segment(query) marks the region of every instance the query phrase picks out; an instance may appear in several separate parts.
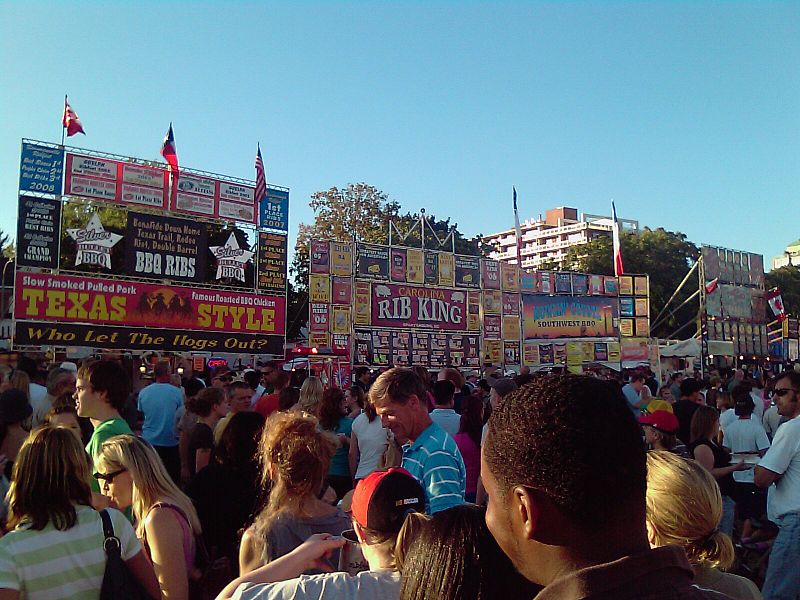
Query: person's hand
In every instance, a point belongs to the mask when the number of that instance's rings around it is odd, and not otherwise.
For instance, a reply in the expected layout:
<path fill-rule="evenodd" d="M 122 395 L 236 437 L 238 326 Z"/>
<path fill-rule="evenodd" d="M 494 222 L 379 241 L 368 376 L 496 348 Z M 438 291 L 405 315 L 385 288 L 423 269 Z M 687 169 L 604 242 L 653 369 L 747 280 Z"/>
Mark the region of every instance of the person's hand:
<path fill-rule="evenodd" d="M 333 571 L 325 559 L 330 557 L 333 552 L 343 547 L 346 542 L 344 538 L 331 536 L 331 534 L 324 533 L 322 534 L 315 534 L 310 537 L 302 544 L 291 553 L 295 554 L 303 567 L 302 571 L 313 569 L 320 570 L 326 572 Z"/>
<path fill-rule="evenodd" d="M 753 466 L 742 461 L 741 461 L 734 466 L 734 471 L 741 471 L 750 469 Z"/>

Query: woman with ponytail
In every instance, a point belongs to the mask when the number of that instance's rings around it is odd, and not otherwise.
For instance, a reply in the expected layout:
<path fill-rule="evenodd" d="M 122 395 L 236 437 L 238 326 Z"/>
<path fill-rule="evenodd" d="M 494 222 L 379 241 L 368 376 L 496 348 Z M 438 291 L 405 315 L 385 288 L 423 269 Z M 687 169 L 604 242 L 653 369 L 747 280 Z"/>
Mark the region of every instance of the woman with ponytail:
<path fill-rule="evenodd" d="M 754 583 L 748 579 L 723 571 L 732 565 L 734 558 L 734 549 L 730 538 L 719 530 L 722 513 L 722 499 L 719 488 L 713 476 L 697 462 L 685 459 L 667 451 L 652 451 L 647 454 L 647 475 L 646 514 L 648 535 L 651 547 L 660 547 L 670 544 L 682 546 L 695 571 L 694 584 L 702 588 L 720 592 L 738 600 L 761 600 L 762 596 Z"/>

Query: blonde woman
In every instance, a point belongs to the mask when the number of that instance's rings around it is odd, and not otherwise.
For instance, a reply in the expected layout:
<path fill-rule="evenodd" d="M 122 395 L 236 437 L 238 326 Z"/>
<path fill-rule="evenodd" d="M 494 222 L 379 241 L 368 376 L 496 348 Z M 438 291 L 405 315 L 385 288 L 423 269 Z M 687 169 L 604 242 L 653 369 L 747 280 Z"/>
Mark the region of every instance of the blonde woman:
<path fill-rule="evenodd" d="M 0 599 L 99 598 L 106 562 L 102 516 L 91 507 L 90 470 L 89 460 L 82 445 L 70 431 L 62 428 L 42 428 L 32 433 L 20 450 L 16 460 L 9 495 L 9 526 L 13 529 L 0 540 Z M 119 511 L 107 509 L 116 536 L 120 541 L 121 556 L 134 576 L 151 597 L 160 599 L 161 595 L 152 566 L 144 553 L 131 525 Z"/>
<path fill-rule="evenodd" d="M 262 487 L 269 490 L 267 502 L 243 536 L 239 557 L 241 574 L 245 574 L 292 551 L 313 534 L 322 533 L 337 535 L 350 528 L 350 518 L 339 509 L 323 501 L 320 497 L 328 487 L 324 485 L 337 444 L 332 435 L 320 431 L 317 419 L 305 413 L 289 412 L 275 412 L 267 419 L 259 447 L 259 456 L 262 466 Z M 332 567 L 336 564 L 337 557 L 332 557 Z"/>
<path fill-rule="evenodd" d="M 94 475 L 100 482 L 102 492 L 113 500 L 122 510 L 131 507 L 136 523 L 136 533 L 146 549 L 155 569 L 164 599 L 186 600 L 189 596 L 189 579 L 193 576 L 196 548 L 196 538 L 201 534 L 201 526 L 196 512 L 189 498 L 177 488 L 154 449 L 141 439 L 131 435 L 118 435 L 110 438 L 103 443 L 96 462 L 97 471 Z"/>
<path fill-rule="evenodd" d="M 321 400 L 324 391 L 324 387 L 321 378 L 314 376 L 309 376 L 303 383 L 300 390 L 300 396 L 297 407 L 302 411 L 312 414 L 316 414 L 318 405 Z"/>
<path fill-rule="evenodd" d="M 721 571 L 730 567 L 734 559 L 734 549 L 730 538 L 718 529 L 723 513 L 722 497 L 713 475 L 695 461 L 685 459 L 667 451 L 652 451 L 647 454 L 647 473 L 646 514 L 648 535 L 651 547 L 659 547 L 671 544 L 682 546 L 695 571 L 694 584 L 702 588 L 721 592 L 737 600 L 760 600 L 762 596 L 754 583 L 742 577 Z"/>

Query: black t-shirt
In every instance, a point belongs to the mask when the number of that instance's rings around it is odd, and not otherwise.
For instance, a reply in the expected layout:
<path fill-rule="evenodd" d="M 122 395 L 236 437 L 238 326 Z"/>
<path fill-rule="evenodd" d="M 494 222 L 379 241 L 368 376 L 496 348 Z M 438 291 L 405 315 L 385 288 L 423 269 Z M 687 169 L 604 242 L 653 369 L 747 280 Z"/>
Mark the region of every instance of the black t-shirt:
<path fill-rule="evenodd" d="M 689 400 L 681 399 L 673 404 L 673 412 L 679 423 L 679 427 L 677 437 L 687 446 L 690 444 L 690 427 L 692 418 L 699 405 Z"/>
<path fill-rule="evenodd" d="M 703 445 L 707 446 L 713 452 L 714 461 L 713 468 L 722 468 L 730 465 L 730 453 L 712 441 L 706 439 L 702 439 L 694 442 L 688 447 L 693 459 L 694 457 L 694 452 L 697 447 Z M 734 493 L 735 481 L 731 472 L 723 477 L 717 479 L 721 494 L 726 496 L 730 496 Z"/>
<path fill-rule="evenodd" d="M 189 435 L 188 448 L 188 462 L 191 475 L 194 476 L 196 472 L 196 451 L 199 449 L 211 449 L 213 458 L 214 439 L 212 430 L 207 424 L 198 422 Z"/>

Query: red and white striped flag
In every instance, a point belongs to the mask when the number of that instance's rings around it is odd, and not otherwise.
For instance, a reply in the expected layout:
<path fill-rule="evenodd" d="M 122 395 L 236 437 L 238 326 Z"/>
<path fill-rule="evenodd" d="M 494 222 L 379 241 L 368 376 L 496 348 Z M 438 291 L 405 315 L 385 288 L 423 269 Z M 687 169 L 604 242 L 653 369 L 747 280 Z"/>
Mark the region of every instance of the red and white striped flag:
<path fill-rule="evenodd" d="M 255 161 L 256 178 L 255 195 L 255 202 L 258 203 L 263 199 L 266 194 L 267 190 L 265 171 L 261 153 L 260 150 L 260 143 L 257 146 L 257 155 Z"/>
<path fill-rule="evenodd" d="M 612 231 L 613 249 L 614 271 L 616 277 L 624 274 L 624 270 L 623 261 L 621 253 L 619 222 L 618 221 L 614 202 L 612 200 L 612 216 L 613 222 Z"/>
<path fill-rule="evenodd" d="M 705 286 L 705 290 L 707 294 L 710 294 L 714 292 L 718 287 L 719 277 L 717 277 L 710 281 L 706 282 Z"/>
<path fill-rule="evenodd" d="M 62 125 L 67 130 L 66 133 L 67 137 L 80 133 L 86 135 L 79 118 L 68 102 L 67 94 L 65 96 L 64 107 L 64 111 L 62 119 Z"/>

